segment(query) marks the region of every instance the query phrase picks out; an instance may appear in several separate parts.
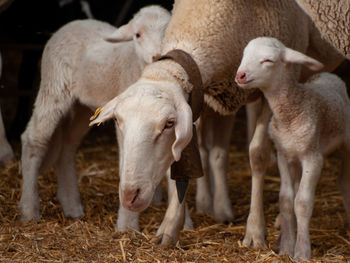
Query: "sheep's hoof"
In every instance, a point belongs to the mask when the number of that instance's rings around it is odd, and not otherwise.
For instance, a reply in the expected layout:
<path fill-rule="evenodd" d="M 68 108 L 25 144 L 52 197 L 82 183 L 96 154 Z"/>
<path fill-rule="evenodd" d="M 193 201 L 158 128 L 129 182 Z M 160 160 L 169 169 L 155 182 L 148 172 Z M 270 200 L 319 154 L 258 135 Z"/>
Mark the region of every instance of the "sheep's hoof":
<path fill-rule="evenodd" d="M 163 247 L 170 247 L 175 246 L 177 240 L 176 240 L 172 237 L 169 235 L 165 234 L 161 234 L 156 236 L 151 239 L 151 243 L 162 246 Z"/>
<path fill-rule="evenodd" d="M 232 209 L 227 209 L 229 210 L 221 211 L 214 211 L 214 217 L 215 221 L 226 224 L 230 224 L 228 223 L 233 222 L 234 218 L 233 214 Z"/>
<path fill-rule="evenodd" d="M 189 230 L 193 230 L 194 229 L 193 222 L 191 219 L 191 218 L 186 219 L 188 218 L 186 218 L 183 229 Z"/>
<path fill-rule="evenodd" d="M 196 198 L 200 200 L 197 200 L 196 203 L 196 213 L 198 214 L 202 214 L 211 216 L 215 213 L 213 213 L 212 200 L 210 199 L 202 199 Z"/>
<path fill-rule="evenodd" d="M 264 237 L 264 235 L 259 234 L 261 233 L 255 234 L 248 232 L 246 232 L 243 242 L 243 246 L 247 247 L 251 247 L 255 248 L 264 249 L 266 248 Z"/>

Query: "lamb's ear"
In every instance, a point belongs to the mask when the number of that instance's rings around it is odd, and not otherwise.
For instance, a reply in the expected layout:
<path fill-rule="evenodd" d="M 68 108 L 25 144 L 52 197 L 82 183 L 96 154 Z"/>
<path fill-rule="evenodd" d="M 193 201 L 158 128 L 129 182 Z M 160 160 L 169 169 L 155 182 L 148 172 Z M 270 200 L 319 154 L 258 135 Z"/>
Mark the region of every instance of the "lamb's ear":
<path fill-rule="evenodd" d="M 323 68 L 323 64 L 322 63 L 318 61 L 299 52 L 289 48 L 285 48 L 285 49 L 282 56 L 283 56 L 283 61 L 287 63 L 292 63 L 301 64 L 306 66 L 312 70 L 315 71 L 321 70 Z"/>
<path fill-rule="evenodd" d="M 99 124 L 104 122 L 114 117 L 114 111 L 117 105 L 118 101 L 118 97 L 116 97 L 110 101 L 103 107 L 98 108 L 95 112 L 95 113 L 90 119 L 91 122 L 90 122 L 89 126 L 96 124 L 100 125 Z"/>
<path fill-rule="evenodd" d="M 172 151 L 175 161 L 179 161 L 181 157 L 181 153 L 191 140 L 192 139 L 193 131 L 192 113 L 191 109 L 189 105 L 184 98 L 181 98 L 181 102 L 176 105 L 177 114 L 177 118 L 175 126 L 175 133 L 176 137 L 175 141 L 172 146 Z"/>
<path fill-rule="evenodd" d="M 133 39 L 133 33 L 132 24 L 132 20 L 127 24 L 122 26 L 117 29 L 110 35 L 103 39 L 109 42 L 114 43 L 126 41 L 129 41 Z"/>

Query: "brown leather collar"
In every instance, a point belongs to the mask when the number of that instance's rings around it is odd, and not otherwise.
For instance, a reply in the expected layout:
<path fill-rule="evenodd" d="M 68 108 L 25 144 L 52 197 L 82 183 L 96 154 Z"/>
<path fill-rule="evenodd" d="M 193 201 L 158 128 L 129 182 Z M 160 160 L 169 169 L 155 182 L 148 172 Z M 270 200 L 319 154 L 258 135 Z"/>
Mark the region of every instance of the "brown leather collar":
<path fill-rule="evenodd" d="M 199 117 L 202 111 L 204 102 L 203 85 L 201 75 L 198 66 L 194 60 L 191 55 L 184 51 L 179 49 L 175 49 L 170 51 L 166 54 L 160 57 L 158 60 L 171 59 L 178 63 L 185 71 L 188 75 L 189 81 L 193 86 L 193 88 L 190 94 L 189 100 L 188 102 L 191 108 L 193 117 L 193 122 L 195 122 Z"/>

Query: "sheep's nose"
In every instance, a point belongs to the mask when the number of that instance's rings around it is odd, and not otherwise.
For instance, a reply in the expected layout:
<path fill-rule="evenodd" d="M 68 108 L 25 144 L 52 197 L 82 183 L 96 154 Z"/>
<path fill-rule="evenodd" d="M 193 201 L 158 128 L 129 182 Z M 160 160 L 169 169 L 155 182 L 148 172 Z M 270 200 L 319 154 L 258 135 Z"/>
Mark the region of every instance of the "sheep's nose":
<path fill-rule="evenodd" d="M 161 56 L 160 54 L 155 54 L 157 55 L 152 56 L 152 62 L 154 62 L 158 60 Z"/>
<path fill-rule="evenodd" d="M 123 205 L 128 208 L 133 206 L 133 205 L 137 199 L 139 195 L 140 191 L 140 189 L 139 188 L 135 190 L 133 189 L 128 189 L 128 188 L 123 191 Z"/>
<path fill-rule="evenodd" d="M 240 84 L 242 84 L 246 83 L 247 79 L 246 73 L 244 72 L 237 72 L 236 77 L 236 82 Z"/>

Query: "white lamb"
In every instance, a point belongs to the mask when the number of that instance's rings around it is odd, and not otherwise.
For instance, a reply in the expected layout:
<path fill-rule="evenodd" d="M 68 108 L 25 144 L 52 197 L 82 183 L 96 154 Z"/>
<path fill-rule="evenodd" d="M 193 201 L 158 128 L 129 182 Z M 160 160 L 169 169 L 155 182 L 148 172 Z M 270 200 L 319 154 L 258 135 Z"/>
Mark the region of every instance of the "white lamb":
<path fill-rule="evenodd" d="M 276 147 L 278 156 L 278 164 L 281 178 L 280 201 L 280 210 L 282 218 L 281 227 L 281 239 L 280 254 L 287 253 L 299 259 L 309 259 L 311 255 L 311 250 L 309 232 L 309 224 L 312 213 L 316 186 L 322 170 L 324 156 L 340 146 L 343 154 L 343 170 L 339 177 L 339 184 L 348 218 L 350 219 L 350 164 L 350 103 L 344 82 L 334 74 L 323 73 L 312 76 L 305 85 L 298 83 L 295 77 L 292 64 L 302 64 L 313 70 L 319 70 L 323 67 L 321 63 L 301 53 L 286 47 L 278 39 L 262 37 L 250 41 L 246 48 L 236 76 L 237 83 L 244 89 L 253 88 L 259 88 L 264 94 L 272 111 L 273 115 L 269 125 L 268 132 Z M 294 216 L 296 216 L 297 230 L 297 236 L 295 241 L 295 223 Z"/>
<path fill-rule="evenodd" d="M 58 178 L 58 197 L 66 217 L 78 218 L 84 215 L 83 208 L 81 204 L 75 165 L 75 154 L 82 138 L 88 130 L 89 118 L 94 110 L 122 92 L 138 78 L 146 64 L 151 63 L 153 59 L 159 55 L 164 32 L 170 18 L 170 12 L 158 6 L 149 6 L 140 10 L 129 23 L 117 29 L 109 24 L 93 20 L 80 20 L 69 23 L 54 34 L 45 47 L 42 60 L 41 84 L 32 116 L 25 131 L 22 135 L 22 165 L 23 183 L 20 204 L 21 214 L 23 221 L 40 218 L 37 179 L 40 167 L 56 164 Z M 119 230 L 125 230 L 123 224 L 133 222 L 133 226 L 138 227 L 138 217 L 136 213 L 126 211 L 120 205 L 119 217 L 121 217 Z"/>

